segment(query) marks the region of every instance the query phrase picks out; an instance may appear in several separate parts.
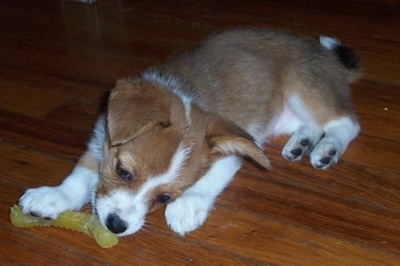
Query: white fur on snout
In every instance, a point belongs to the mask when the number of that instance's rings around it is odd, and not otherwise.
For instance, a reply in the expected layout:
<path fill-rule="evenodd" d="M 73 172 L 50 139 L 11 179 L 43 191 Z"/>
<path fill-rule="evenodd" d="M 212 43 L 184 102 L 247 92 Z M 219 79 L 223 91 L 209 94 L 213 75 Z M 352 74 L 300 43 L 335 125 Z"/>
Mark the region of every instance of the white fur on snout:
<path fill-rule="evenodd" d="M 102 224 L 106 226 L 108 216 L 111 214 L 115 214 L 127 224 L 127 230 L 124 232 L 117 235 L 123 236 L 135 233 L 142 227 L 145 222 L 145 217 L 148 212 L 149 208 L 148 204 L 153 200 L 149 198 L 150 193 L 156 188 L 161 185 L 172 183 L 179 175 L 179 173 L 188 155 L 191 151 L 191 147 L 180 145 L 172 159 L 168 170 L 162 174 L 148 178 L 148 181 L 135 191 L 131 191 L 124 188 L 117 189 L 104 196 L 99 196 L 95 201 L 96 210 Z"/>
<path fill-rule="evenodd" d="M 132 234 L 139 230 L 143 225 L 145 221 L 145 216 L 148 211 L 148 206 L 142 201 L 133 195 L 128 191 L 118 190 L 111 193 L 108 196 L 100 197 L 96 200 L 96 210 L 100 220 L 102 224 L 106 227 L 107 219 L 110 214 L 116 214 L 121 219 L 127 223 L 127 230 L 117 235 L 122 236 Z"/>

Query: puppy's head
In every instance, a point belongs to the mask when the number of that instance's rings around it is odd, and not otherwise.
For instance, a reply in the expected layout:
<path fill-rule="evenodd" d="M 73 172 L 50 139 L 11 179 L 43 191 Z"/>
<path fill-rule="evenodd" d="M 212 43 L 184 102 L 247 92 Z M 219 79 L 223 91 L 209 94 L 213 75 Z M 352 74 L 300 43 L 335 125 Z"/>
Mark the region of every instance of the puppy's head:
<path fill-rule="evenodd" d="M 140 79 L 119 81 L 110 95 L 107 118 L 108 138 L 104 147 L 104 160 L 101 167 L 101 174 L 94 201 L 95 208 L 102 223 L 113 232 L 121 236 L 131 234 L 139 230 L 144 223 L 146 214 L 155 210 L 177 198 L 184 190 L 194 184 L 211 166 L 218 159 L 232 154 L 236 154 L 249 157 L 265 167 L 269 167 L 269 161 L 261 149 L 255 144 L 250 136 L 237 126 L 215 115 L 206 113 L 190 101 L 189 97 L 182 97 L 167 90 L 159 84 Z"/>

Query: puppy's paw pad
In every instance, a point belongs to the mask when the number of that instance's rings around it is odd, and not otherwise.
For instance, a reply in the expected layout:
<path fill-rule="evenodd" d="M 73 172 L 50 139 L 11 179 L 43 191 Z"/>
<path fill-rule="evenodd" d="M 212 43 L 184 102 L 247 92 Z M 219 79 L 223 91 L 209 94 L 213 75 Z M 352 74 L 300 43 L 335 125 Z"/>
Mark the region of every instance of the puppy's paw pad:
<path fill-rule="evenodd" d="M 282 156 L 286 159 L 290 161 L 297 161 L 301 160 L 304 156 L 308 154 L 308 153 L 311 148 L 311 144 L 309 139 L 302 139 L 300 140 L 295 142 L 290 143 L 288 142 L 285 146 L 282 152 Z"/>
<path fill-rule="evenodd" d="M 192 195 L 191 196 L 185 195 L 178 198 L 173 202 L 167 205 L 165 213 L 166 220 L 169 227 L 178 234 L 183 236 L 185 234 L 198 228 L 203 224 L 207 217 L 209 212 L 209 207 L 204 201 L 201 197 L 196 196 Z"/>
<path fill-rule="evenodd" d="M 67 197 L 56 187 L 38 187 L 40 188 L 28 189 L 20 199 L 18 204 L 22 207 L 22 211 L 27 214 L 45 219 L 53 219 L 57 217 L 60 213 L 68 208 L 69 201 Z"/>
<path fill-rule="evenodd" d="M 296 158 L 298 157 L 303 153 L 301 148 L 297 148 L 290 151 L 290 153 Z"/>
<path fill-rule="evenodd" d="M 339 158 L 339 156 L 336 148 L 335 148 L 333 143 L 321 143 L 317 145 L 313 151 L 310 156 L 310 160 L 313 167 L 317 169 L 326 169 L 330 167 L 331 166 L 336 164 Z"/>

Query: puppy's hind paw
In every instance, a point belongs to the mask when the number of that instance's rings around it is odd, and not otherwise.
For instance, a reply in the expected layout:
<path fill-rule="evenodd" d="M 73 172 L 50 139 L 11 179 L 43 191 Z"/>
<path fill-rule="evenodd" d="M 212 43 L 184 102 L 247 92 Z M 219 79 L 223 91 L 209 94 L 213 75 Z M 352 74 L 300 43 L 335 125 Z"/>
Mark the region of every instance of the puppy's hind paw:
<path fill-rule="evenodd" d="M 182 236 L 189 232 L 194 230 L 200 227 L 205 221 L 208 215 L 210 207 L 208 201 L 201 197 L 194 195 L 183 195 L 175 200 L 175 201 L 167 205 L 165 213 L 166 221 L 168 225 L 171 229 L 177 233 Z"/>
<path fill-rule="evenodd" d="M 310 155 L 310 161 L 313 167 L 317 169 L 326 169 L 336 164 L 339 159 L 340 155 L 337 151 L 337 147 L 332 143 L 326 142 L 321 141 L 314 149 Z"/>
<path fill-rule="evenodd" d="M 282 152 L 282 156 L 286 159 L 290 161 L 298 161 L 302 159 L 309 152 L 311 143 L 309 139 L 303 139 L 293 143 L 293 142 L 288 143 L 284 148 Z"/>

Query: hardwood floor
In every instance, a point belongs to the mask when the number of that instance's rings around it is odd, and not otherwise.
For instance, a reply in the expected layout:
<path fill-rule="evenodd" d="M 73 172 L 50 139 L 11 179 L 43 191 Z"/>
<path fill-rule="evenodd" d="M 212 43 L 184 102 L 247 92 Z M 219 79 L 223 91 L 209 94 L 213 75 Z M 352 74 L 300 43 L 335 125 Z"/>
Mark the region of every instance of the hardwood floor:
<path fill-rule="evenodd" d="M 231 0 L 211 1 L 121 1 L 101 0 L 92 5 L 58 0 L 36 1 L 9 0 L 0 2 L 0 197 L 0 265 L 267 265 L 400 265 L 400 3 L 394 0 L 375 1 L 369 0 L 235 1 Z M 307 160 L 290 164 L 279 155 L 286 138 L 282 137 L 270 143 L 265 149 L 273 162 L 273 170 L 263 171 L 246 162 L 235 179 L 219 198 L 205 225 L 184 237 L 180 237 L 166 227 L 162 209 L 150 215 L 145 228 L 135 235 L 120 239 L 120 244 L 104 251 L 91 239 L 83 234 L 55 228 L 37 228 L 21 229 L 13 227 L 9 220 L 9 209 L 29 187 L 58 184 L 69 172 L 85 147 L 85 142 L 107 91 L 112 88 L 115 80 L 157 63 L 170 54 L 190 46 L 210 33 L 234 27 L 251 25 L 286 30 L 315 37 L 321 34 L 337 37 L 357 52 L 365 67 L 363 79 L 353 86 L 353 99 L 362 127 L 362 134 L 350 145 L 338 166 L 326 171 L 314 171 Z"/>

